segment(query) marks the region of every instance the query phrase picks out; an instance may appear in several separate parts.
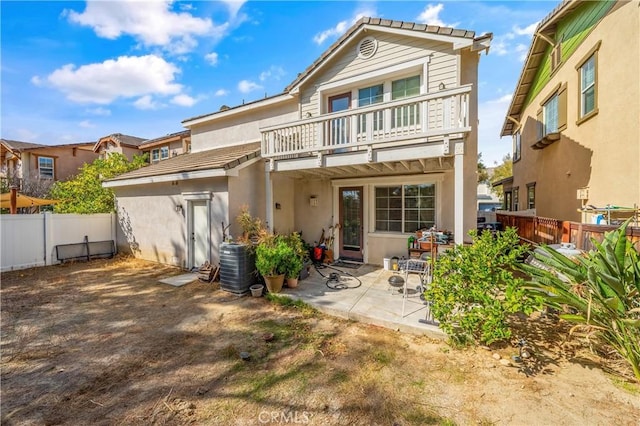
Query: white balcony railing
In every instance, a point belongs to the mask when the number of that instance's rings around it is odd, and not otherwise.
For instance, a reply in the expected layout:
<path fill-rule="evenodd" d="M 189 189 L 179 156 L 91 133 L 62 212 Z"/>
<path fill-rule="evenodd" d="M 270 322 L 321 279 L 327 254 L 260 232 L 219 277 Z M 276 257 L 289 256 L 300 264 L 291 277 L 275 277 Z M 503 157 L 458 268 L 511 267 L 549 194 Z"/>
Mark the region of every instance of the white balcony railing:
<path fill-rule="evenodd" d="M 346 148 L 399 141 L 409 143 L 413 140 L 419 138 L 444 136 L 469 131 L 469 96 L 471 84 L 457 88 L 374 105 L 366 107 L 338 112 L 301 120 L 281 125 L 262 128 L 262 157 L 269 158 L 314 152 L 325 152 L 331 150 L 342 150 Z"/>

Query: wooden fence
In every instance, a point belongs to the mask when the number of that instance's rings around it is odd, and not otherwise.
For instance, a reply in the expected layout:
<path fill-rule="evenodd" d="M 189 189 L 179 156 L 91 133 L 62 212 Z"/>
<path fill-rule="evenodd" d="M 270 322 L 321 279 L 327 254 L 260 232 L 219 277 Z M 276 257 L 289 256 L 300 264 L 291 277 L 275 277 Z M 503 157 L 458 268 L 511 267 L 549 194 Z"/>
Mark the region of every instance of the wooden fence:
<path fill-rule="evenodd" d="M 519 215 L 511 213 L 507 214 L 498 212 L 496 216 L 498 222 L 502 224 L 503 229 L 507 227 L 515 227 L 521 239 L 531 244 L 558 244 L 562 242 L 569 242 L 575 244 L 578 249 L 587 251 L 593 249 L 592 238 L 598 241 L 602 241 L 605 233 L 617 229 L 616 225 L 599 225 L 565 221 L 545 217 Z M 640 250 L 640 227 L 627 227 L 627 236 L 634 244 L 636 249 Z"/>

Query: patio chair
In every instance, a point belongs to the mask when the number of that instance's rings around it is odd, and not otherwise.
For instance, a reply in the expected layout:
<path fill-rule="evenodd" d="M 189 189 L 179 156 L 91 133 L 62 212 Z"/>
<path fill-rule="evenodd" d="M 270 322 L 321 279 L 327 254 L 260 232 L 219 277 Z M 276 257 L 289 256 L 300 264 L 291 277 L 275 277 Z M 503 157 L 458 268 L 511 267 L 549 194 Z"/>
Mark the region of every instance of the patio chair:
<path fill-rule="evenodd" d="M 419 279 L 419 283 L 416 288 L 418 292 L 423 293 L 427 284 L 428 284 L 430 276 L 430 261 L 421 259 L 408 259 L 404 268 L 404 272 L 405 276 L 403 290 L 403 299 L 402 316 L 404 319 L 406 300 L 408 295 L 409 275 L 418 275 Z"/>

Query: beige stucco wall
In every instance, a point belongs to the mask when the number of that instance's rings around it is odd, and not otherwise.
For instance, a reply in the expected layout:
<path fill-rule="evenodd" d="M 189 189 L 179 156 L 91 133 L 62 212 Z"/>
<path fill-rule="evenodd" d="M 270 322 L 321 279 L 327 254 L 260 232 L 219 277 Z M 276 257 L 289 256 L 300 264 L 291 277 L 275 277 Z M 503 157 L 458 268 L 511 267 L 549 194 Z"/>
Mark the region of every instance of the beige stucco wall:
<path fill-rule="evenodd" d="M 117 213 L 118 217 L 117 242 L 119 251 L 129 252 L 142 259 L 183 267 L 187 267 L 187 251 L 186 244 L 188 203 L 181 194 L 189 192 L 211 191 L 213 195 L 211 202 L 211 224 L 212 260 L 217 263 L 218 255 L 218 245 L 222 237 L 221 222 L 228 223 L 228 202 L 226 177 L 185 181 L 171 182 L 113 188 L 117 198 Z M 183 207 L 181 211 L 176 211 L 176 204 Z"/>
<path fill-rule="evenodd" d="M 246 205 L 253 217 L 259 218 L 265 223 L 266 213 L 266 207 L 265 194 L 266 190 L 264 161 L 260 160 L 247 167 L 241 169 L 237 177 L 229 177 L 229 219 L 224 222 L 232 224 L 229 231 L 234 238 L 241 236 L 242 232 L 237 222 L 236 218 L 240 213 L 242 206 Z"/>
<path fill-rule="evenodd" d="M 76 149 L 74 157 L 73 148 L 65 147 L 53 147 L 45 148 L 23 152 L 21 156 L 22 166 L 22 177 L 38 177 L 38 156 L 47 157 L 53 157 L 55 165 L 55 180 L 65 180 L 70 177 L 77 174 L 80 167 L 86 163 L 91 163 L 98 158 L 97 154 L 90 150 L 86 150 Z"/>
<path fill-rule="evenodd" d="M 537 215 L 567 220 L 581 221 L 584 217 L 576 210 L 582 205 L 576 196 L 576 189 L 584 187 L 589 187 L 589 198 L 585 203 L 601 207 L 610 204 L 624 206 L 640 205 L 640 49 L 640 10 L 637 3 L 619 3 L 604 20 L 599 23 L 555 74 L 547 86 L 524 111 L 522 138 L 522 158 L 513 165 L 514 182 L 512 187 L 519 187 L 520 197 L 520 210 L 525 207 L 527 184 L 536 182 L 536 211 Z M 567 128 L 562 133 L 561 139 L 542 150 L 530 149 L 536 138 L 536 114 L 543 100 L 558 83 L 567 83 Z M 579 107 L 579 73 L 575 68 L 587 58 L 587 53 L 599 42 L 597 73 L 597 115 L 577 125 Z"/>
<path fill-rule="evenodd" d="M 293 98 L 267 106 L 251 108 L 243 112 L 239 112 L 229 116 L 216 118 L 206 123 L 191 126 L 191 152 L 197 152 L 209 149 L 260 141 L 261 137 L 260 128 L 290 122 L 299 118 L 297 99 Z"/>

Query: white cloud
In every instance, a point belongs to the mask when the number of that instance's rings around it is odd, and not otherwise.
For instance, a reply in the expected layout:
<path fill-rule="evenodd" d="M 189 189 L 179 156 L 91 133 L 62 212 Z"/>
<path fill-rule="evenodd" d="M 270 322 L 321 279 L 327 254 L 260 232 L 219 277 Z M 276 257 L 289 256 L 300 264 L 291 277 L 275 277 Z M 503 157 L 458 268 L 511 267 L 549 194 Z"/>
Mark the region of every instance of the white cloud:
<path fill-rule="evenodd" d="M 513 26 L 513 31 L 516 35 L 521 36 L 533 36 L 534 32 L 537 27 L 539 22 L 537 21 L 524 28 L 520 28 L 517 24 Z"/>
<path fill-rule="evenodd" d="M 328 38 L 341 36 L 350 26 L 354 24 L 363 17 L 367 17 L 376 16 L 377 14 L 376 9 L 363 9 L 356 12 L 354 16 L 349 20 L 344 20 L 339 22 L 333 27 L 323 31 L 317 34 L 312 38 L 314 42 L 319 45 L 323 44 Z"/>
<path fill-rule="evenodd" d="M 160 108 L 161 105 L 157 102 L 153 100 L 152 96 L 148 95 L 145 95 L 136 100 L 133 104 L 136 108 L 143 110 L 154 110 Z"/>
<path fill-rule="evenodd" d="M 197 103 L 196 99 L 188 95 L 184 94 L 181 94 L 176 96 L 170 101 L 174 104 L 181 106 L 190 107 Z"/>
<path fill-rule="evenodd" d="M 238 83 L 238 90 L 242 93 L 249 93 L 256 90 L 261 89 L 262 89 L 262 86 L 254 82 L 247 80 L 243 80 Z"/>
<path fill-rule="evenodd" d="M 66 10 L 62 13 L 70 22 L 85 26 L 91 27 L 98 36 L 109 39 L 115 39 L 123 35 L 129 35 L 133 37 L 145 46 L 161 46 L 174 53 L 184 53 L 193 49 L 198 44 L 193 36 L 208 36 L 221 37 L 228 27 L 228 22 L 216 27 L 209 18 L 198 18 L 187 12 L 175 12 L 171 10 L 172 0 L 151 1 L 121 0 L 119 1 L 87 1 L 85 10 L 80 13 L 73 10 Z"/>
<path fill-rule="evenodd" d="M 435 5 L 430 3 L 420 14 L 416 19 L 417 22 L 429 25 L 444 27 L 456 27 L 460 24 L 458 23 L 449 24 L 442 21 L 439 15 L 443 10 L 445 6 L 441 3 Z"/>
<path fill-rule="evenodd" d="M 263 82 L 268 79 L 279 80 L 284 76 L 286 75 L 286 73 L 282 67 L 278 66 L 272 66 L 267 70 L 262 72 L 259 76 L 259 80 Z"/>
<path fill-rule="evenodd" d="M 494 99 L 488 100 L 479 104 L 478 109 L 479 116 L 478 137 L 478 151 L 482 153 L 483 160 L 487 166 L 492 166 L 495 162 L 501 163 L 504 156 L 512 150 L 511 138 L 501 138 L 500 135 L 507 111 L 512 98 L 512 94 L 506 94 Z"/>
<path fill-rule="evenodd" d="M 204 58 L 209 64 L 213 66 L 217 65 L 219 57 L 218 53 L 214 52 L 212 52 L 207 54 L 206 54 Z"/>
<path fill-rule="evenodd" d="M 218 89 L 215 93 L 214 95 L 219 97 L 228 95 L 229 93 L 229 91 L 225 89 Z"/>
<path fill-rule="evenodd" d="M 83 128 L 93 128 L 96 126 L 89 120 L 85 120 L 81 122 L 78 125 Z"/>
<path fill-rule="evenodd" d="M 527 56 L 528 52 L 528 46 L 523 44 L 518 44 L 515 48 L 515 52 L 519 54 L 519 55 L 518 59 L 522 62 L 524 62 Z"/>
<path fill-rule="evenodd" d="M 247 0 L 222 0 L 226 5 L 229 11 L 232 20 L 236 18 L 238 15 L 238 13 L 241 8 L 246 1 Z"/>
<path fill-rule="evenodd" d="M 111 114 L 111 110 L 105 108 L 99 107 L 95 108 L 86 110 L 87 113 L 92 115 L 101 116 L 110 116 Z"/>
<path fill-rule="evenodd" d="M 122 56 L 116 59 L 77 67 L 72 64 L 68 64 L 56 70 L 46 77 L 46 82 L 52 86 L 65 93 L 69 100 L 80 103 L 108 104 L 118 98 L 129 98 L 147 95 L 175 95 L 181 93 L 182 85 L 175 83 L 175 76 L 181 72 L 176 66 L 155 55 L 147 55 L 142 57 Z M 37 76 L 31 79 L 41 85 L 44 80 Z"/>

